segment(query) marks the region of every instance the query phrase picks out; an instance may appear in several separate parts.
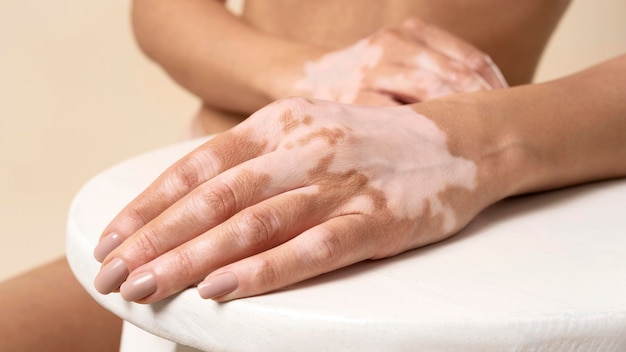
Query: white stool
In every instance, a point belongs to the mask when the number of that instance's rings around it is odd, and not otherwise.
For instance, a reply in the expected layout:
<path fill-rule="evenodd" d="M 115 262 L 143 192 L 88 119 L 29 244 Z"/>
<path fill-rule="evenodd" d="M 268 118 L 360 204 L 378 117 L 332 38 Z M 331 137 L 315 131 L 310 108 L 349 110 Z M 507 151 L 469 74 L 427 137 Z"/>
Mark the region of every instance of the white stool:
<path fill-rule="evenodd" d="M 200 298 L 195 289 L 189 289 L 170 299 L 149 306 L 126 302 L 117 294 L 101 295 L 94 290 L 92 282 L 100 266 L 92 257 L 92 251 L 103 228 L 117 212 L 165 168 L 201 142 L 196 140 L 142 155 L 110 169 L 92 179 L 76 196 L 69 215 L 67 238 L 67 257 L 78 280 L 100 304 L 141 329 L 125 327 L 122 350 L 191 351 L 195 348 L 206 351 L 572 351 L 626 351 L 626 179 L 598 183 L 503 201 L 485 211 L 464 231 L 443 243 L 412 251 L 387 260 L 365 262 L 270 294 L 220 304 Z"/>

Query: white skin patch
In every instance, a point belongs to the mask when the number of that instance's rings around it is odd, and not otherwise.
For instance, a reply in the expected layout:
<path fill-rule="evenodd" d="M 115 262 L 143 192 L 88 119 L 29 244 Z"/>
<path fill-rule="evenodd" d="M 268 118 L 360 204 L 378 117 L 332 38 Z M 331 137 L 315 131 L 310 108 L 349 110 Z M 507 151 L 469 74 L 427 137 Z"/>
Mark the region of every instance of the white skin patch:
<path fill-rule="evenodd" d="M 471 160 L 452 155 L 448 149 L 446 133 L 429 119 L 405 106 L 383 109 L 340 105 L 318 101 L 306 109 L 313 121 L 310 125 L 297 127 L 284 138 L 303 150 L 292 155 L 308 155 L 320 160 L 326 156 L 333 155 L 327 171 L 339 174 L 354 170 L 367 177 L 368 185 L 383 192 L 389 208 L 397 218 L 415 218 L 429 209 L 431 216 L 440 216 L 443 220 L 443 232 L 450 234 L 458 225 L 454 209 L 441 197 L 448 188 L 460 188 L 471 191 L 477 188 L 477 164 Z M 345 204 L 340 212 L 350 213 L 359 210 L 364 213 L 376 211 L 371 202 L 359 194 Z M 342 130 L 344 135 L 336 139 L 336 144 L 330 144 L 326 137 L 310 138 L 306 144 L 296 142 L 312 132 L 323 128 Z M 286 182 L 284 178 L 274 175 L 275 181 Z M 300 173 L 312 170 L 308 169 L 295 171 Z M 337 185 L 337 192 L 341 192 L 341 185 Z M 351 127 L 356 120 L 358 126 Z"/>
<path fill-rule="evenodd" d="M 415 149 L 399 148 L 392 142 L 385 146 L 377 145 L 373 149 L 371 144 L 364 143 L 359 146 L 360 152 L 380 156 L 380 160 L 371 160 L 376 164 L 361 171 L 371 180 L 372 186 L 383 191 L 387 198 L 389 208 L 393 209 L 396 217 L 409 218 L 424 212 L 427 200 L 432 215 L 442 215 L 444 219 L 444 232 L 451 232 L 457 225 L 453 209 L 441 202 L 440 194 L 450 187 L 460 187 L 470 191 L 476 189 L 477 165 L 473 161 L 452 155 L 448 149 L 446 134 L 430 120 L 407 107 L 399 107 L 392 120 L 407 119 L 412 131 L 404 131 L 404 135 L 389 136 L 390 140 L 410 138 L 410 136 L 425 136 L 423 141 L 413 141 L 413 146 L 420 146 Z M 366 128 L 370 121 L 380 120 L 380 112 L 373 109 L 363 109 L 360 114 Z M 353 161 L 350 153 L 338 155 L 331 165 L 331 170 L 339 169 Z M 394 168 L 393 179 L 386 178 L 385 172 L 390 168 Z M 412 191 L 419 190 L 412 199 L 406 196 Z M 372 124 L 371 129 L 383 127 Z"/>
<path fill-rule="evenodd" d="M 375 106 L 386 106 L 423 101 L 455 93 L 459 91 L 474 91 L 491 88 L 477 72 L 471 72 L 460 62 L 451 59 L 418 41 L 411 41 L 401 37 L 385 35 L 381 32 L 358 42 L 347 48 L 327 54 L 316 60 L 304 63 L 304 77 L 293 84 L 294 94 L 336 102 Z"/>
<path fill-rule="evenodd" d="M 354 102 L 361 88 L 365 70 L 374 67 L 379 63 L 383 53 L 382 48 L 370 45 L 366 40 L 361 40 L 352 46 L 337 52 L 330 53 L 313 62 L 306 63 L 304 68 L 305 76 L 302 80 L 296 82 L 293 88 L 304 92 L 310 97 L 344 103 L 350 103 Z"/>
<path fill-rule="evenodd" d="M 111 291 L 126 278 L 127 287 L 147 272 L 155 274 L 158 285 L 154 293 L 141 300 L 149 302 L 178 292 L 212 272 L 208 282 L 219 282 L 219 272 L 235 275 L 235 286 L 227 286 L 236 295 L 254 291 L 268 274 L 277 273 L 293 276 L 277 285 L 270 275 L 269 286 L 260 290 L 269 290 L 363 260 L 382 258 L 446 238 L 466 224 L 485 204 L 473 191 L 479 187 L 477 166 L 473 161 L 451 153 L 445 131 L 429 119 L 407 106 L 376 108 L 291 97 L 261 110 L 231 130 L 214 138 L 188 156 L 178 167 L 209 160 L 211 165 L 203 172 L 210 177 L 171 205 L 107 256 L 121 260 L 124 271 L 109 277 Z M 158 204 L 164 195 L 153 192 L 180 175 L 181 169 L 170 169 L 137 204 Z M 150 236 L 159 243 L 152 258 L 141 239 Z M 181 255 L 189 259 L 180 261 Z"/>

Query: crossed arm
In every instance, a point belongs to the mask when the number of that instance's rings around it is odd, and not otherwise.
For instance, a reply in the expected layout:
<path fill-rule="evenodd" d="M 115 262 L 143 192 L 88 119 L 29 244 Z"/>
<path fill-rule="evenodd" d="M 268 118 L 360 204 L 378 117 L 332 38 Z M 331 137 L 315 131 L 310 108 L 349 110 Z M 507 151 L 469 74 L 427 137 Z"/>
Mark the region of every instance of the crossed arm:
<path fill-rule="evenodd" d="M 133 23 L 138 43 L 145 53 L 159 64 L 176 81 L 211 107 L 224 111 L 249 115 L 275 100 L 291 96 L 304 96 L 336 101 L 369 105 L 395 105 L 402 103 L 421 101 L 452 93 L 505 87 L 506 83 L 498 69 L 485 54 L 465 41 L 416 19 L 406 21 L 396 26 L 383 28 L 344 47 L 334 48 L 297 41 L 265 33 L 251 27 L 228 12 L 220 2 L 211 0 L 162 1 L 138 0 L 134 2 Z"/>
<path fill-rule="evenodd" d="M 375 108 L 299 98 L 283 100 L 262 109 L 241 124 L 211 140 L 172 166 L 118 215 L 105 230 L 100 255 L 104 265 L 95 285 L 103 294 L 113 291 L 121 284 L 122 297 L 149 304 L 197 283 L 202 297 L 228 300 L 262 293 L 363 260 L 386 257 L 451 236 L 469 222 L 481 210 L 500 199 L 513 195 L 626 175 L 626 107 L 625 103 L 626 55 L 566 78 L 548 83 L 484 92 L 460 94 L 408 106 Z"/>

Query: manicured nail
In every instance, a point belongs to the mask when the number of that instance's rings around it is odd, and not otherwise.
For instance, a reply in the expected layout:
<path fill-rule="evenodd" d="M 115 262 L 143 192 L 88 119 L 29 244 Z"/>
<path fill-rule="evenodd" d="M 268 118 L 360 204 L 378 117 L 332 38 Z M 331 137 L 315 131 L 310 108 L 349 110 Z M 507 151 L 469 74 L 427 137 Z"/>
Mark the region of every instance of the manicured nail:
<path fill-rule="evenodd" d="M 229 293 L 235 290 L 238 286 L 238 280 L 235 274 L 231 272 L 226 272 L 215 275 L 207 277 L 206 279 L 197 286 L 199 294 L 202 298 L 207 299 L 219 297 Z"/>
<path fill-rule="evenodd" d="M 155 276 L 150 272 L 146 272 L 135 276 L 131 276 L 127 281 L 122 284 L 120 288 L 120 292 L 123 298 L 128 301 L 135 301 L 148 296 L 156 292 L 157 286 L 157 282 Z"/>
<path fill-rule="evenodd" d="M 112 292 L 119 287 L 129 274 L 129 270 L 126 264 L 120 258 L 115 258 L 101 269 L 94 280 L 94 285 L 97 291 L 103 294 L 107 294 Z"/>
<path fill-rule="evenodd" d="M 108 254 L 120 245 L 123 241 L 122 237 L 116 233 L 112 233 L 102 238 L 102 239 L 97 245 L 94 250 L 94 256 L 98 262 L 102 262 Z"/>

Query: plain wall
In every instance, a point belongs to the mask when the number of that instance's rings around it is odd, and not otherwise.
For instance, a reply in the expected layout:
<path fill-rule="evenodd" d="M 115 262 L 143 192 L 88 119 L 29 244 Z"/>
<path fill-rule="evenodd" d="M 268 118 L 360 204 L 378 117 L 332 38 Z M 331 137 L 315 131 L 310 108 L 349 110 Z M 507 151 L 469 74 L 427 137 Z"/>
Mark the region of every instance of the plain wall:
<path fill-rule="evenodd" d="M 143 57 L 133 42 L 128 16 L 130 4 L 126 1 L 89 2 L 74 0 L 40 1 L 0 1 L 0 280 L 63 255 L 66 215 L 71 199 L 85 181 L 100 171 L 131 156 L 178 140 L 186 123 L 196 110 L 197 101 L 178 87 L 159 69 Z M 578 0 L 572 4 L 551 42 L 537 75 L 538 82 L 574 72 L 626 51 L 626 0 Z"/>

